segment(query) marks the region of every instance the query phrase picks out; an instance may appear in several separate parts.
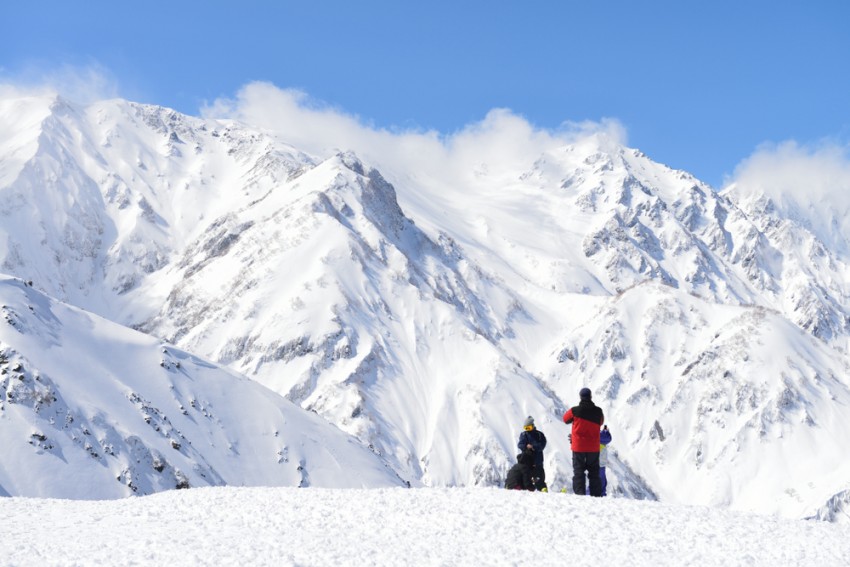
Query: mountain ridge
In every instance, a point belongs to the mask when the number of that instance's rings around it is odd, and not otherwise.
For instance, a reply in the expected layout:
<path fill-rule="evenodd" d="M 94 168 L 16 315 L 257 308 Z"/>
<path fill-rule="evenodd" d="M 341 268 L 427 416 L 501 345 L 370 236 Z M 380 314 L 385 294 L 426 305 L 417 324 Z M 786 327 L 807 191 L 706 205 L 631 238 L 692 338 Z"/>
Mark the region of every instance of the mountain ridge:
<path fill-rule="evenodd" d="M 400 164 L 382 164 L 380 172 L 350 152 L 312 157 L 282 142 L 284 135 L 233 122 L 187 117 L 167 109 L 117 100 L 82 107 L 57 119 L 66 135 L 45 135 L 44 145 L 26 163 L 31 169 L 11 180 L 6 162 L 24 149 L 7 149 L 0 157 L 0 192 L 34 208 L 35 214 L 4 210 L 0 251 L 4 271 L 30 280 L 49 294 L 229 366 L 320 415 L 377 452 L 401 477 L 432 486 L 498 484 L 513 460 L 518 424 L 531 413 L 550 438 L 545 466 L 554 485 L 569 485 L 570 453 L 560 416 L 584 384 L 592 386 L 615 431 L 612 490 L 615 494 L 805 516 L 848 488 L 838 473 L 820 475 L 812 487 L 786 486 L 769 470 L 739 466 L 739 452 L 752 452 L 751 460 L 778 459 L 773 444 L 749 436 L 739 417 L 750 410 L 722 400 L 724 390 L 753 392 L 768 430 L 797 435 L 820 426 L 817 415 L 847 403 L 846 354 L 849 326 L 845 252 L 828 248 L 809 228 L 735 189 L 719 193 L 690 175 L 653 162 L 641 152 L 590 136 L 550 149 L 525 165 L 483 161 L 447 181 L 441 172 L 406 172 Z M 732 438 L 700 423 L 683 425 L 687 408 L 710 418 L 710 400 L 718 401 L 720 420 L 741 433 Z M 779 364 L 745 339 L 773 328 L 771 344 L 796 356 Z M 26 138 L 29 122 L 0 105 L 0 128 L 14 140 Z M 782 400 L 795 410 L 805 407 L 813 421 L 786 424 L 768 410 Z M 747 377 L 758 369 L 735 353 L 750 350 L 772 374 L 761 383 Z M 12 228 L 9 218 L 44 228 L 37 237 Z M 824 422 L 836 436 L 845 427 L 831 418 Z M 682 381 L 697 400 L 669 388 Z M 54 196 L 47 206 L 36 187 Z M 723 340 L 726 325 L 738 332 Z M 713 464 L 694 458 L 699 449 Z M 71 198 L 85 189 L 92 198 Z"/>
<path fill-rule="evenodd" d="M 3 276 L 0 283 L 4 324 L 0 324 L 0 427 L 5 456 L 0 466 L 0 490 L 11 495 L 96 499 L 148 494 L 168 489 L 223 485 L 332 486 L 366 487 L 407 485 L 385 463 L 364 447 L 323 420 L 295 406 L 256 383 L 180 349 L 49 298 L 22 281 Z"/>

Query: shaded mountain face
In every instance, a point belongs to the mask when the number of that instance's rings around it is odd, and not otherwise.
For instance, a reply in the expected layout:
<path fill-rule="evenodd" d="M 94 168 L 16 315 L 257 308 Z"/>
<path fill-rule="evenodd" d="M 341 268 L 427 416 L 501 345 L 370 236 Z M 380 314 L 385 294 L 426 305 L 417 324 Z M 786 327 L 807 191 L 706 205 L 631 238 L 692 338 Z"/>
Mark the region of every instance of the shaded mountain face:
<path fill-rule="evenodd" d="M 546 464 L 549 484 L 567 487 L 572 473 L 566 427 L 559 419 L 583 385 L 591 386 L 614 434 L 611 487 L 616 494 L 803 516 L 818 514 L 847 489 L 848 465 L 835 458 L 814 475 L 804 467 L 840 452 L 831 445 L 848 437 L 839 413 L 849 400 L 847 374 L 848 303 L 846 250 L 823 241 L 811 227 L 737 187 L 721 194 L 683 172 L 670 170 L 636 151 L 591 136 L 548 151 L 516 171 L 484 163 L 450 186 L 391 168 L 381 172 L 346 152 L 324 159 L 298 152 L 273 134 L 238 124 L 187 117 L 166 109 L 115 100 L 80 108 L 57 98 L 0 101 L 0 265 L 6 273 L 33 280 L 35 288 L 241 372 L 352 435 L 387 462 L 400 477 L 432 486 L 499 484 L 515 458 L 517 437 L 528 414 L 547 435 Z"/>

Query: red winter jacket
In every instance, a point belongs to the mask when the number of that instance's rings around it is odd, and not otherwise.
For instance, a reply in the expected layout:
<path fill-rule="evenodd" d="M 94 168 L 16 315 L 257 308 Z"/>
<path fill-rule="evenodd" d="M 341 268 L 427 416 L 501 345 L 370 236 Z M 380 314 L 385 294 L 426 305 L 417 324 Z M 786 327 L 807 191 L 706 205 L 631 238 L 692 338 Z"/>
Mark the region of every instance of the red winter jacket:
<path fill-rule="evenodd" d="M 600 452 L 600 429 L 604 421 L 603 411 L 590 400 L 582 399 L 578 405 L 568 410 L 563 417 L 563 421 L 568 424 L 572 423 L 571 438 L 571 448 L 573 452 Z"/>

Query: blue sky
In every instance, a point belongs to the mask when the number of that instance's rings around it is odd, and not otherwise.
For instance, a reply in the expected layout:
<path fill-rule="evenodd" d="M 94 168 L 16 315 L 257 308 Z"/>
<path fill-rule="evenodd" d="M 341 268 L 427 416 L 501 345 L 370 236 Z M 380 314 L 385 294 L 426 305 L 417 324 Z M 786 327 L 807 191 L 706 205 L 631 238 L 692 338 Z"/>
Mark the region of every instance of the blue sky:
<path fill-rule="evenodd" d="M 5 3 L 0 24 L 0 83 L 27 85 L 49 80 L 70 83 L 69 74 L 110 96 L 164 105 L 192 115 L 219 97 L 233 97 L 246 83 L 261 81 L 307 93 L 315 105 L 330 106 L 370 126 L 393 130 L 434 130 L 447 135 L 483 119 L 492 108 L 507 108 L 540 129 L 558 129 L 563 123 L 613 119 L 624 125 L 629 145 L 670 166 L 686 170 L 716 186 L 762 144 L 793 140 L 805 147 L 826 143 L 847 147 L 850 130 L 850 1 L 723 0 L 708 2 L 668 1 L 491 1 L 467 0 L 418 2 L 353 0 L 202 2 L 149 0 L 145 2 L 43 0 Z"/>

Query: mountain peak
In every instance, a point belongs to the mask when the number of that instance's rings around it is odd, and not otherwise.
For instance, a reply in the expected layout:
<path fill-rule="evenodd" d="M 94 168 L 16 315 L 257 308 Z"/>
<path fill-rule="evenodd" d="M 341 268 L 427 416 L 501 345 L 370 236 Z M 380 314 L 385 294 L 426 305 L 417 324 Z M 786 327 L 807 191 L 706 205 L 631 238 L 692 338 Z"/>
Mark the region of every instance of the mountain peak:
<path fill-rule="evenodd" d="M 36 104 L 37 112 L 15 114 L 16 101 L 0 101 L 0 121 L 9 135 L 0 147 L 0 268 L 54 297 L 175 345 L 114 329 L 51 299 L 43 312 L 20 301 L 8 312 L 8 327 L 42 329 L 37 340 L 72 344 L 63 328 L 76 328 L 87 365 L 102 370 L 94 386 L 117 394 L 102 402 L 157 421 L 161 431 L 189 431 L 178 408 L 193 399 L 218 419 L 225 397 L 208 394 L 194 373 L 208 359 L 254 381 L 212 379 L 213 389 L 246 392 L 240 402 L 253 409 L 256 381 L 277 403 L 284 397 L 352 436 L 377 460 L 397 477 L 431 486 L 499 485 L 515 458 L 515 440 L 525 417 L 532 414 L 549 439 L 545 455 L 547 477 L 555 487 L 570 484 L 568 428 L 559 420 L 582 386 L 592 387 L 615 435 L 611 494 L 810 517 L 846 488 L 846 464 L 829 459 L 830 473 L 807 478 L 795 467 L 792 487 L 771 473 L 787 445 L 811 463 L 825 451 L 816 431 L 845 435 L 839 409 L 850 402 L 846 374 L 850 327 L 850 293 L 844 287 L 846 252 L 780 207 L 753 207 L 730 192 L 718 193 L 694 177 L 659 164 L 611 137 L 589 136 L 527 156 L 435 172 L 403 171 L 400 163 L 379 169 L 348 151 L 321 160 L 283 143 L 277 135 L 235 122 L 184 116 L 170 109 L 115 100 L 57 115 Z M 152 376 L 154 392 L 121 382 L 120 372 L 90 352 L 89 335 L 98 352 L 131 348 L 101 342 L 103 331 L 161 349 L 152 365 L 138 353 L 129 359 Z M 134 429 L 150 455 L 184 455 L 178 467 L 194 487 L 189 458 L 210 478 L 231 482 L 243 473 L 190 455 L 186 442 L 147 438 Z M 16 334 L 7 354 L 62 387 L 62 400 L 78 400 L 58 364 L 48 368 Z M 52 390 L 28 374 L 19 395 L 43 406 Z M 214 443 L 227 454 L 243 451 L 227 437 L 230 421 Z M 143 472 L 150 490 L 163 488 L 155 468 Z M 97 414 L 76 412 L 73 417 L 92 430 Z M 60 437 L 42 428 L 33 443 Z M 51 130 L 40 139 L 44 117 L 51 116 Z M 121 436 L 122 453 L 132 454 L 132 443 Z M 81 377 L 91 370 L 69 363 Z M 201 409 L 195 424 L 210 422 Z"/>

